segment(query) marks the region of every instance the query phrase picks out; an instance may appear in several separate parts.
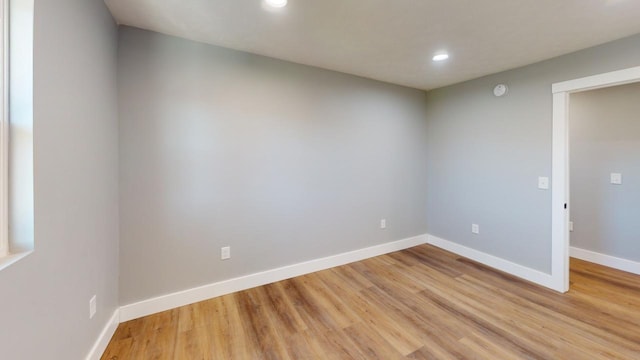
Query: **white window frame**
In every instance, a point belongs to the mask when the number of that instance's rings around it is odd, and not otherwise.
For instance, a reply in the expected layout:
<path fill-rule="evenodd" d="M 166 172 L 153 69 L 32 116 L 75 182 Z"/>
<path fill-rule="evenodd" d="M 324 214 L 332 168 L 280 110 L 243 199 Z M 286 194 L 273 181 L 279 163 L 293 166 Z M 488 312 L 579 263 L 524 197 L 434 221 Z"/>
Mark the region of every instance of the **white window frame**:
<path fill-rule="evenodd" d="M 8 230 L 9 225 L 8 208 L 8 173 L 9 131 L 8 102 L 8 45 L 9 23 L 8 0 L 0 0 L 0 17 L 1 21 L 0 32 L 0 258 L 9 255 Z"/>

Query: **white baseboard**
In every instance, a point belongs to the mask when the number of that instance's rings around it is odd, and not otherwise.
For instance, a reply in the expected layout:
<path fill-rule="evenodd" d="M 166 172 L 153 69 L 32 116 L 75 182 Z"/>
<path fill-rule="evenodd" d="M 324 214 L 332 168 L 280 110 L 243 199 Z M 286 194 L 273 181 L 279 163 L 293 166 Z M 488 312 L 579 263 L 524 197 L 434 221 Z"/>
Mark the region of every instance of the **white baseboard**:
<path fill-rule="evenodd" d="M 340 254 L 287 266 L 214 283 L 145 300 L 120 307 L 120 321 L 123 322 L 167 310 L 224 295 L 318 271 L 405 249 L 426 243 L 427 235 L 418 236 Z"/>
<path fill-rule="evenodd" d="M 427 243 L 470 259 L 504 272 L 551 289 L 559 291 L 551 275 L 543 272 L 520 265 L 498 257 L 446 240 L 428 234 L 427 239 Z"/>
<path fill-rule="evenodd" d="M 117 328 L 120 321 L 119 313 L 119 309 L 116 309 L 106 325 L 105 326 L 99 336 L 86 358 L 86 360 L 99 360 L 102 356 L 108 345 Z"/>
<path fill-rule="evenodd" d="M 579 259 L 591 262 L 605 266 L 628 272 L 640 275 L 640 262 L 637 262 L 600 253 L 575 247 L 570 247 L 570 256 Z"/>

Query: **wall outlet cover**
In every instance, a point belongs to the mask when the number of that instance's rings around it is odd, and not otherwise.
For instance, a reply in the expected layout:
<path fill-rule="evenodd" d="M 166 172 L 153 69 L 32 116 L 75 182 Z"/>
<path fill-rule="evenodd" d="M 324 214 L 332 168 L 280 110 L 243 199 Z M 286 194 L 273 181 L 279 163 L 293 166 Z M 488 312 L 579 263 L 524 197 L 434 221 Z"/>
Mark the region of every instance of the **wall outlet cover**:
<path fill-rule="evenodd" d="M 479 234 L 479 225 L 477 224 L 472 224 L 472 228 L 471 230 L 473 234 Z"/>
<path fill-rule="evenodd" d="M 222 247 L 221 250 L 221 260 L 225 260 L 230 258 L 231 257 L 230 248 L 229 246 L 225 247 Z"/>

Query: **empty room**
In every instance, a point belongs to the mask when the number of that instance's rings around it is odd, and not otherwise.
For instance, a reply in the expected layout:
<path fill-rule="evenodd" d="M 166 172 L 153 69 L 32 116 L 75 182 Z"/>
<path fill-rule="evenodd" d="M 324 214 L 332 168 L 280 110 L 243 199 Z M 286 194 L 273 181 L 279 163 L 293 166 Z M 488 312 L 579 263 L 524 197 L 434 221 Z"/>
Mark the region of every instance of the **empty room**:
<path fill-rule="evenodd" d="M 0 61 L 0 360 L 253 359 L 640 359 L 640 2 L 631 0 L 395 0 L 0 0 Z"/>

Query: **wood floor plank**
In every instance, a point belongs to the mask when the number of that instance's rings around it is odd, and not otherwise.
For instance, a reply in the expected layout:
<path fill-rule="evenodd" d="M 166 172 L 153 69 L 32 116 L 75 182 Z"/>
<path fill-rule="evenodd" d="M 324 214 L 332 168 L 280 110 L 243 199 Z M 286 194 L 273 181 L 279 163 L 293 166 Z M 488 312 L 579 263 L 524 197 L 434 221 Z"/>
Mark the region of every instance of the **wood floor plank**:
<path fill-rule="evenodd" d="M 369 289 L 365 289 L 359 292 L 352 292 L 345 289 L 328 274 L 320 274 L 323 282 L 328 288 L 337 293 L 343 294 L 344 301 L 351 305 L 353 313 L 357 314 L 361 322 L 373 328 L 395 348 L 402 354 L 407 355 L 413 352 L 422 346 L 420 339 L 403 327 L 404 323 L 397 321 L 386 312 L 380 311 L 384 308 L 377 307 L 368 300 L 366 293 Z"/>
<path fill-rule="evenodd" d="M 365 324 L 356 324 L 344 330 L 349 338 L 353 341 L 361 352 L 365 355 L 367 359 L 386 359 L 391 360 L 400 359 L 404 359 L 405 357 L 374 329 Z"/>
<path fill-rule="evenodd" d="M 221 309 L 224 315 L 223 319 L 218 325 L 215 340 L 218 349 L 228 349 L 228 355 L 227 359 L 250 359 L 257 358 L 260 350 L 248 341 L 253 338 L 250 333 L 251 329 L 244 326 L 240 315 L 241 312 L 240 305 L 235 294 L 222 297 Z M 226 336 L 220 336 L 221 333 Z"/>
<path fill-rule="evenodd" d="M 275 360 L 282 359 L 287 360 L 289 358 L 285 343 L 279 335 L 268 314 L 264 304 L 260 300 L 257 288 L 237 293 L 237 300 L 240 305 L 240 317 L 244 327 L 250 329 L 248 332 L 250 338 L 248 345 L 259 350 L 258 352 L 264 359 Z"/>
<path fill-rule="evenodd" d="M 513 320 L 520 318 L 529 323 L 537 324 L 537 326 L 543 328 L 537 332 L 548 332 L 550 336 L 561 332 L 569 326 L 574 330 L 566 338 L 578 337 L 588 341 L 589 346 L 581 348 L 582 350 L 589 349 L 596 351 L 591 345 L 597 344 L 605 349 L 616 348 L 620 351 L 626 353 L 626 356 L 634 356 L 640 349 L 640 343 L 630 341 L 625 338 L 618 337 L 598 327 L 586 323 L 578 319 L 570 318 L 551 309 L 538 305 L 498 288 L 493 288 L 492 290 L 500 300 L 493 305 L 512 308 L 516 316 L 512 317 Z M 458 279 L 463 282 L 466 286 L 477 289 L 479 291 L 483 291 L 489 287 L 489 284 L 479 282 L 471 278 L 464 278 L 464 276 Z M 618 321 L 616 325 L 624 325 L 625 321 Z M 634 331 L 632 327 L 625 327 L 629 330 Z"/>
<path fill-rule="evenodd" d="M 189 305 L 120 324 L 102 358 L 108 360 L 139 359 L 239 359 L 498 359 L 502 360 L 531 359 L 609 359 L 640 360 L 640 276 L 571 258 L 571 290 L 565 294 L 557 293 L 429 245 L 417 247 Z"/>

